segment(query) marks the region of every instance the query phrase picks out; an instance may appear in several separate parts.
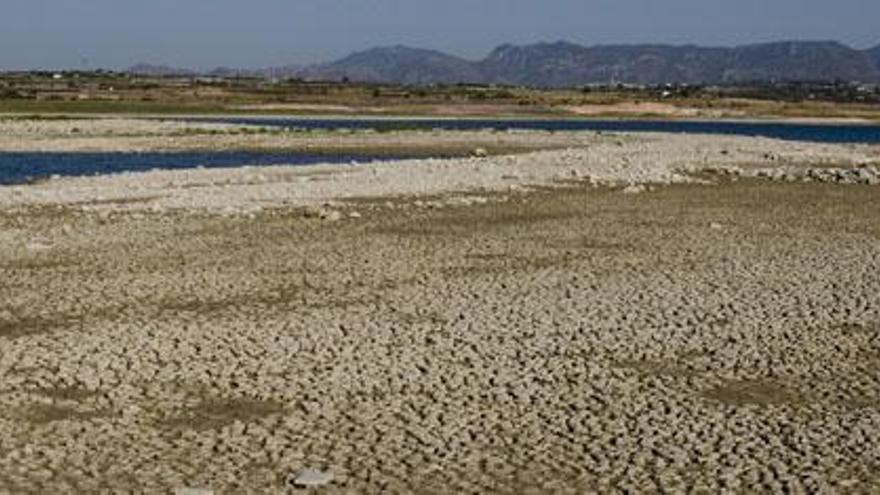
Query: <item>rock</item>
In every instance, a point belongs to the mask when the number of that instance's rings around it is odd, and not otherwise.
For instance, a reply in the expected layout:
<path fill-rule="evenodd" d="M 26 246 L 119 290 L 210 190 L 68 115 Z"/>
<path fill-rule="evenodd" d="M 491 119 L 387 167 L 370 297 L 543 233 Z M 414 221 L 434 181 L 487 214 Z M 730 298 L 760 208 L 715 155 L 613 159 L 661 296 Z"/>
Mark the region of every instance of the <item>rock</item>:
<path fill-rule="evenodd" d="M 321 207 L 309 207 L 304 212 L 304 216 L 307 218 L 318 218 L 318 219 L 332 222 L 341 220 L 343 217 L 342 213 L 338 211 Z"/>
<path fill-rule="evenodd" d="M 210 489 L 200 488 L 177 488 L 172 492 L 176 495 L 213 495 L 214 491 Z"/>
<path fill-rule="evenodd" d="M 872 169 L 867 168 L 860 168 L 855 170 L 855 174 L 858 178 L 861 183 L 869 184 L 871 180 L 875 178 L 875 176 Z"/>
<path fill-rule="evenodd" d="M 341 212 L 334 210 L 325 210 L 320 217 L 323 220 L 333 222 L 341 220 L 343 216 Z"/>
<path fill-rule="evenodd" d="M 445 202 L 445 204 L 455 206 L 468 206 L 475 205 L 484 204 L 488 203 L 488 198 L 483 197 L 479 196 L 471 196 L 469 197 L 456 197 L 448 198 Z"/>
<path fill-rule="evenodd" d="M 854 487 L 859 484 L 859 480 L 853 479 L 848 479 L 838 482 L 841 487 L 849 489 Z"/>
<path fill-rule="evenodd" d="M 27 250 L 39 252 L 43 251 L 47 251 L 52 249 L 52 245 L 48 243 L 41 241 L 35 241 L 29 243 L 25 246 Z"/>
<path fill-rule="evenodd" d="M 485 148 L 480 147 L 475 149 L 471 153 L 473 157 L 481 158 L 488 157 L 489 153 L 488 152 Z"/>
<path fill-rule="evenodd" d="M 361 218 L 362 216 L 361 212 L 353 211 L 351 212 L 349 212 L 348 217 L 354 219 Z"/>
<path fill-rule="evenodd" d="M 772 180 L 779 180 L 784 178 L 786 174 L 786 171 L 779 169 L 770 169 L 766 171 L 767 175 L 767 177 L 771 179 Z"/>
<path fill-rule="evenodd" d="M 302 471 L 292 480 L 292 485 L 303 488 L 317 487 L 326 485 L 332 482 L 334 478 L 333 473 L 325 472 L 310 468 Z"/>
<path fill-rule="evenodd" d="M 708 226 L 713 230 L 721 230 L 724 228 L 723 225 L 717 222 L 713 222 Z"/>
<path fill-rule="evenodd" d="M 848 171 L 840 169 L 836 169 L 833 173 L 836 182 L 843 183 L 849 183 L 850 181 L 851 175 Z"/>
<path fill-rule="evenodd" d="M 646 192 L 646 187 L 643 185 L 629 185 L 621 191 L 625 194 L 638 194 Z"/>

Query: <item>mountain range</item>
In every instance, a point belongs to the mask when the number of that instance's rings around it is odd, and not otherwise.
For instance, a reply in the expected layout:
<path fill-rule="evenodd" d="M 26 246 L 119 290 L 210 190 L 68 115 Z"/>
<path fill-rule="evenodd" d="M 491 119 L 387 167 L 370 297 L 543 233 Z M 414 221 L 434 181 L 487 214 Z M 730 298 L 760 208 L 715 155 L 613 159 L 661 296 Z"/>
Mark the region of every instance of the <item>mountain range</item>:
<path fill-rule="evenodd" d="M 858 50 L 834 41 L 788 41 L 728 47 L 704 47 L 693 45 L 670 45 L 656 44 L 587 46 L 561 41 L 520 46 L 506 44 L 494 49 L 485 59 L 474 61 L 432 50 L 402 46 L 380 47 L 354 53 L 334 62 L 302 66 L 286 66 L 254 70 L 221 68 L 206 74 L 217 76 L 241 75 L 267 77 L 290 77 L 310 80 L 375 82 L 414 85 L 462 83 L 510 84 L 543 87 L 570 87 L 599 83 L 662 84 L 666 83 L 707 84 L 727 84 L 774 81 L 825 81 L 880 82 L 880 45 L 867 50 Z M 150 75 L 194 75 L 196 72 L 162 66 L 140 64 L 129 69 L 130 73 Z"/>

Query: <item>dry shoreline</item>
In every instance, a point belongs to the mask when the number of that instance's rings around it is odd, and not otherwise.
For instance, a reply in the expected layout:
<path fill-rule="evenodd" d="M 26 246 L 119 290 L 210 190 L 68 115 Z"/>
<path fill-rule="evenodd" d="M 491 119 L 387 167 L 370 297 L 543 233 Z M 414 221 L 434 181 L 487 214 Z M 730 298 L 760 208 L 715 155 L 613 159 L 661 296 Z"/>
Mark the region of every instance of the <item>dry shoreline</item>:
<path fill-rule="evenodd" d="M 200 487 L 217 493 L 297 492 L 293 482 L 310 468 L 333 476 L 321 490 L 331 493 L 565 493 L 680 492 L 873 492 L 880 489 L 880 235 L 880 186 L 868 184 L 880 154 L 877 147 L 783 142 L 765 139 L 707 136 L 512 133 L 502 138 L 524 145 L 565 147 L 514 156 L 393 162 L 364 165 L 195 170 L 62 179 L 0 190 L 0 492 L 168 491 Z M 219 147 L 241 136 L 197 136 Z M 448 137 L 476 141 L 499 136 L 477 133 Z M 112 142 L 115 137 L 71 137 Z"/>
<path fill-rule="evenodd" d="M 248 213 L 279 207 L 314 206 L 350 198 L 397 196 L 432 196 L 457 193 L 512 192 L 570 182 L 619 187 L 647 184 L 661 185 L 693 181 L 692 175 L 707 169 L 749 175 L 768 169 L 840 166 L 846 168 L 866 167 L 872 172 L 880 162 L 880 147 L 787 142 L 759 138 L 681 135 L 517 132 L 513 133 L 463 132 L 446 134 L 439 133 L 395 134 L 390 136 L 358 134 L 329 138 L 338 145 L 353 145 L 381 139 L 387 145 L 417 142 L 436 143 L 445 139 L 478 143 L 492 140 L 522 147 L 566 147 L 561 149 L 497 157 L 410 160 L 346 165 L 282 166 L 130 173 L 102 177 L 62 178 L 24 187 L 0 188 L 0 207 L 39 205 L 67 205 L 94 202 L 90 209 L 161 212 L 168 210 L 241 212 Z M 238 140 L 240 136 L 222 136 L 221 147 Z M 258 135 L 254 139 L 272 142 L 283 137 Z M 316 146 L 328 138 L 320 137 L 308 141 Z M 218 145 L 217 136 L 210 136 L 210 142 Z M 114 140 L 105 137 L 88 139 Z"/>
<path fill-rule="evenodd" d="M 660 185 L 691 181 L 691 175 L 706 169 L 752 174 L 763 168 L 782 169 L 789 167 L 874 167 L 880 164 L 880 146 L 786 142 L 760 138 L 723 136 L 521 131 L 497 132 L 492 131 L 371 133 L 367 132 L 302 134 L 278 133 L 237 133 L 238 125 L 118 120 L 114 121 L 1 123 L 0 150 L 82 151 L 122 151 L 262 149 L 330 150 L 335 149 L 480 149 L 487 154 L 516 151 L 519 155 L 415 160 L 346 165 L 248 167 L 228 169 L 161 171 L 82 178 L 61 178 L 26 187 L 0 188 L 0 207 L 61 204 L 100 203 L 95 208 L 162 212 L 169 209 L 252 213 L 266 208 L 319 205 L 342 199 L 376 196 L 440 195 L 456 193 L 511 192 L 573 181 L 620 187 L 648 184 Z"/>

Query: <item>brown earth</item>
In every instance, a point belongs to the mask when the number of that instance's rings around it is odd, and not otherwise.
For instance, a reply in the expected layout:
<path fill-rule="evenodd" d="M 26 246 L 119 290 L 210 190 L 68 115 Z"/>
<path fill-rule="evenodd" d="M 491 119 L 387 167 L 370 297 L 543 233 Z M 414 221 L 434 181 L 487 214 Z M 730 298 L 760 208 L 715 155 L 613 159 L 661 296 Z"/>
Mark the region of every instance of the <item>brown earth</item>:
<path fill-rule="evenodd" d="M 880 197 L 875 186 L 783 183 L 745 179 L 716 185 L 673 185 L 637 195 L 583 185 L 538 191 L 465 207 L 419 208 L 415 198 L 374 198 L 347 202 L 362 217 L 323 222 L 292 208 L 267 209 L 250 218 L 184 213 L 98 215 L 63 206 L 25 206 L 0 211 L 0 232 L 21 242 L 0 255 L 0 492 L 165 491 L 181 487 L 206 487 L 221 493 L 285 491 L 290 477 L 309 467 L 335 474 L 327 492 L 684 492 L 876 492 L 880 487 L 880 240 Z"/>

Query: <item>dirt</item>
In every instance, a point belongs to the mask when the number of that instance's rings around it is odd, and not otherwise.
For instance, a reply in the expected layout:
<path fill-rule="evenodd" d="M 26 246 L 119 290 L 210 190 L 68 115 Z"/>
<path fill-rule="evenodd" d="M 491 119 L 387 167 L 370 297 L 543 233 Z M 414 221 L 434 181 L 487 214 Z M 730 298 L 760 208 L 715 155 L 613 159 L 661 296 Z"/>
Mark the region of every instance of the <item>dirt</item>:
<path fill-rule="evenodd" d="M 682 492 L 876 492 L 880 434 L 880 276 L 880 199 L 876 187 L 744 179 L 707 184 L 675 184 L 631 196 L 613 188 L 577 184 L 514 195 L 498 194 L 481 203 L 426 207 L 429 197 L 396 197 L 347 202 L 361 217 L 337 222 L 305 217 L 298 208 L 274 208 L 247 217 L 167 212 L 148 215 L 121 212 L 103 219 L 77 210 L 19 205 L 0 214 L 0 229 L 47 243 L 35 270 L 33 253 L 14 248 L 0 253 L 0 492 L 166 491 L 199 486 L 224 493 L 293 491 L 287 480 L 309 467 L 334 474 L 328 492 Z M 66 315 L 95 315 L 66 324 Z"/>

